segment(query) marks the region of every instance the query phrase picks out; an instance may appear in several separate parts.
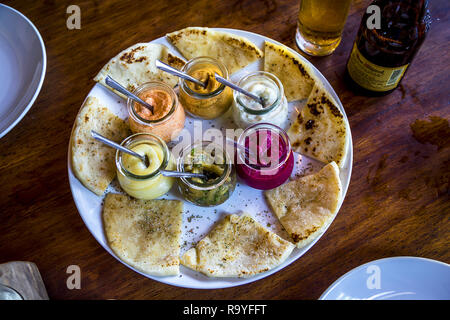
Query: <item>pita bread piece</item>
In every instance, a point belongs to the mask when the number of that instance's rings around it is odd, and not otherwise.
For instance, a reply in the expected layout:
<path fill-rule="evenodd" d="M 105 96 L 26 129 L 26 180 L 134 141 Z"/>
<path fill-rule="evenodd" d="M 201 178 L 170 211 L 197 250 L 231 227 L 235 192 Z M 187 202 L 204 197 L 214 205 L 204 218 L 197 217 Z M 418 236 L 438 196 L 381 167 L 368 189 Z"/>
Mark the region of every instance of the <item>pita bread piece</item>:
<path fill-rule="evenodd" d="M 94 130 L 109 139 L 120 142 L 128 136 L 129 130 L 127 122 L 114 115 L 109 109 L 101 105 L 97 97 L 89 96 L 86 100 L 84 104 L 76 118 L 71 138 L 71 154 L 72 166 L 74 174 L 83 184 L 87 188 L 98 195 L 103 195 L 106 189 L 116 175 L 115 159 L 115 149 L 111 148 L 96 140 L 91 135 L 91 130 Z"/>
<path fill-rule="evenodd" d="M 346 157 L 348 140 L 347 138 L 348 132 L 347 126 L 343 115 L 339 109 L 337 104 L 321 84 L 317 84 L 314 88 L 306 104 L 288 131 L 288 135 L 294 150 L 295 151 L 311 157 L 325 163 L 334 161 L 342 168 Z"/>
<path fill-rule="evenodd" d="M 208 28 L 198 27 L 190 27 L 170 33 L 166 35 L 167 39 L 174 45 L 185 58 L 189 60 L 196 57 L 203 56 L 212 57 L 226 65 L 230 74 L 232 74 L 250 64 L 263 56 L 262 51 L 246 38 L 232 34 L 227 32 L 217 31 Z"/>
<path fill-rule="evenodd" d="M 342 188 L 339 176 L 339 169 L 335 162 L 331 162 L 316 173 L 311 175 L 305 176 L 268 191 L 265 191 L 264 194 L 271 208 L 296 245 L 300 248 L 308 244 L 313 240 L 329 225 L 336 214 L 342 195 Z"/>
<path fill-rule="evenodd" d="M 268 41 L 265 41 L 265 47 L 264 70 L 277 76 L 282 83 L 284 88 L 284 92 L 288 101 L 307 99 L 315 83 L 313 70 L 299 58 L 286 48 Z"/>
<path fill-rule="evenodd" d="M 265 228 L 248 215 L 238 216 L 233 214 L 227 216 L 220 222 L 215 227 L 207 236 L 197 243 L 196 247 L 188 250 L 181 258 L 181 263 L 185 266 L 211 277 L 249 277 L 272 269 L 278 266 L 289 256 L 293 249 L 294 245 Z"/>
<path fill-rule="evenodd" d="M 124 50 L 110 60 L 101 70 L 96 76 L 94 80 L 100 83 L 106 87 L 112 90 L 105 82 L 106 77 L 109 75 L 120 84 L 132 92 L 139 86 L 150 81 L 161 81 L 173 87 L 178 83 L 178 77 L 171 75 L 166 72 L 159 70 L 154 63 L 158 59 L 180 70 L 186 64 L 182 59 L 171 53 L 167 47 L 161 44 L 149 43 L 138 43 Z M 125 98 L 121 93 L 114 90 L 113 91 Z"/>
<path fill-rule="evenodd" d="M 122 194 L 107 194 L 103 209 L 103 220 L 105 233 L 109 246 L 120 259 L 139 270 L 150 275 L 162 276 L 177 275 L 179 271 L 179 258 L 182 220 L 183 202 L 176 200 L 138 200 Z"/>

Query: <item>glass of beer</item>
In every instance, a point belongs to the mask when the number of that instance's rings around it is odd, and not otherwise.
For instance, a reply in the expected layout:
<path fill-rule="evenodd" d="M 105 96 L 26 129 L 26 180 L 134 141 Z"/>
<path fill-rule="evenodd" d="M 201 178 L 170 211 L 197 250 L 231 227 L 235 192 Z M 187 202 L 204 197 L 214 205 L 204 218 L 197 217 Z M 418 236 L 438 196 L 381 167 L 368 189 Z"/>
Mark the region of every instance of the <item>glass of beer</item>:
<path fill-rule="evenodd" d="M 300 7 L 298 17 L 298 24 L 296 32 L 296 43 L 301 50 L 310 55 L 317 56 L 324 56 L 333 53 L 339 44 L 350 6 L 351 0 L 300 0 Z"/>

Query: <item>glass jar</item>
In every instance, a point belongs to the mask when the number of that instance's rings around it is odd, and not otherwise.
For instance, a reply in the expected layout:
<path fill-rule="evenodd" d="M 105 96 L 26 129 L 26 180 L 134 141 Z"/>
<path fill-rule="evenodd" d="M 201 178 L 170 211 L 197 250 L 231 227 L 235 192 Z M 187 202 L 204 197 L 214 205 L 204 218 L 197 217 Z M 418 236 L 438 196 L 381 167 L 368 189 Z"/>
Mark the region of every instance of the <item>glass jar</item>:
<path fill-rule="evenodd" d="M 236 185 L 236 175 L 234 167 L 228 154 L 222 147 L 209 141 L 203 141 L 190 145 L 183 149 L 178 159 L 177 167 L 178 171 L 185 172 L 201 173 L 206 175 L 207 179 L 193 178 L 187 178 L 183 177 L 178 180 L 179 189 L 185 200 L 199 206 L 207 207 L 219 205 L 225 202 L 232 194 Z"/>
<path fill-rule="evenodd" d="M 238 175 L 245 183 L 251 187 L 262 190 L 266 190 L 275 188 L 284 183 L 292 173 L 294 165 L 294 157 L 288 136 L 284 130 L 270 123 L 261 123 L 250 126 L 242 133 L 238 139 L 238 146 L 242 146 L 236 149 L 237 160 L 236 169 Z"/>
<path fill-rule="evenodd" d="M 135 133 L 152 133 L 161 137 L 164 141 L 168 142 L 176 138 L 184 127 L 185 121 L 185 114 L 183 106 L 179 102 L 177 95 L 172 88 L 163 82 L 155 81 L 145 83 L 138 87 L 133 93 L 140 98 L 154 107 L 154 112 L 153 114 L 143 106 L 128 97 L 127 106 L 129 117 L 129 121 L 130 129 Z"/>
<path fill-rule="evenodd" d="M 214 73 L 216 72 L 227 80 L 229 75 L 226 66 L 220 62 L 210 57 L 198 57 L 188 61 L 184 66 L 182 71 L 199 80 L 208 84 L 206 88 L 194 83 L 180 78 L 179 82 L 180 90 L 179 97 L 182 104 L 187 112 L 194 117 L 205 119 L 213 119 L 218 117 L 225 113 L 232 104 L 233 94 L 231 89 L 215 80 Z"/>
<path fill-rule="evenodd" d="M 249 74 L 245 76 L 239 81 L 238 86 L 258 96 L 262 97 L 265 102 L 264 106 L 253 99 L 241 93 L 234 91 L 233 96 L 233 118 L 237 126 L 244 129 L 253 124 L 263 122 L 271 123 L 280 127 L 285 127 L 288 119 L 288 104 L 281 81 L 274 75 L 268 72 L 258 71 Z"/>
<path fill-rule="evenodd" d="M 159 170 L 174 170 L 175 164 L 166 143 L 158 136 L 150 133 L 138 133 L 128 137 L 122 141 L 121 145 L 142 155 L 147 155 L 150 163 L 148 167 L 138 158 L 117 150 L 115 159 L 118 180 L 123 190 L 129 195 L 138 199 L 148 200 L 157 198 L 168 192 L 171 188 L 174 182 L 174 178 L 170 177 L 166 177 L 161 174 Z"/>

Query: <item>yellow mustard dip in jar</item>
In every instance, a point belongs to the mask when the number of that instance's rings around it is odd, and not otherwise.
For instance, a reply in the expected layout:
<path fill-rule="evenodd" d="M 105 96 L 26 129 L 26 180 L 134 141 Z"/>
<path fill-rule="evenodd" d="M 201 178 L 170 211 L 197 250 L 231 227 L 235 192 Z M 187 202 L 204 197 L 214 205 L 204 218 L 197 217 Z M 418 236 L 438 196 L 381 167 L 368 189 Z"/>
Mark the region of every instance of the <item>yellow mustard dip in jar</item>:
<path fill-rule="evenodd" d="M 174 178 L 170 177 L 166 177 L 161 174 L 159 170 L 175 170 L 175 163 L 167 146 L 163 140 L 158 136 L 150 133 L 137 133 L 125 139 L 121 145 L 139 154 L 148 156 L 149 162 L 149 166 L 147 166 L 138 158 L 120 151 L 116 151 L 116 167 L 118 180 L 123 190 L 129 195 L 138 199 L 148 200 L 157 198 L 168 192 L 171 188 L 174 182 Z"/>

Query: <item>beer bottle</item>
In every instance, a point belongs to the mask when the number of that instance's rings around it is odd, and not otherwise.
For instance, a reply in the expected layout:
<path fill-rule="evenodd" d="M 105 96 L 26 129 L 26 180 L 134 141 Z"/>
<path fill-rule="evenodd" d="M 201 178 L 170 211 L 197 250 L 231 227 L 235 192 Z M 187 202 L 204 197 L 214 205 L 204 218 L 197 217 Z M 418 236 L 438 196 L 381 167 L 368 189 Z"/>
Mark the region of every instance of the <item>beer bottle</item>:
<path fill-rule="evenodd" d="M 347 64 L 346 77 L 350 85 L 356 92 L 366 95 L 377 96 L 391 93 L 400 83 L 419 48 L 423 42 L 428 31 L 431 21 L 427 0 L 376 0 L 368 7 L 363 17 L 350 55 Z"/>

